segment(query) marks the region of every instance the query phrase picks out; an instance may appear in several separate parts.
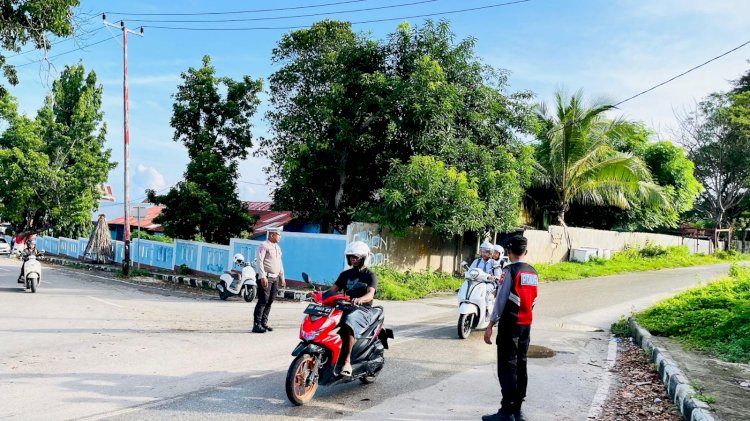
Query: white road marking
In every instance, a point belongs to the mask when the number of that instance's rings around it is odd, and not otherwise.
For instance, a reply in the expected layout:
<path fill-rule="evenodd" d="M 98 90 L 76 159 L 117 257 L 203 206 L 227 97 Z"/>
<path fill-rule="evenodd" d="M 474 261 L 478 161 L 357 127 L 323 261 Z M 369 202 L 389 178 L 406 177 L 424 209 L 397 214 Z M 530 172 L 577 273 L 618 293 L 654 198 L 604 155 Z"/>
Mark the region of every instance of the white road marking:
<path fill-rule="evenodd" d="M 122 306 L 117 304 L 101 299 L 91 296 L 87 296 L 87 297 L 100 302 L 116 307 L 121 308 L 125 308 Z"/>
<path fill-rule="evenodd" d="M 2 271 L 6 271 L 9 272 L 12 270 L 2 267 L 0 267 L 1 272 Z"/>
<path fill-rule="evenodd" d="M 608 352 L 604 375 L 595 395 L 590 408 L 587 418 L 590 419 L 597 419 L 601 414 L 603 407 L 608 396 L 610 385 L 612 381 L 613 373 L 611 370 L 614 366 L 616 359 L 618 343 L 616 339 L 612 338 L 609 343 Z"/>

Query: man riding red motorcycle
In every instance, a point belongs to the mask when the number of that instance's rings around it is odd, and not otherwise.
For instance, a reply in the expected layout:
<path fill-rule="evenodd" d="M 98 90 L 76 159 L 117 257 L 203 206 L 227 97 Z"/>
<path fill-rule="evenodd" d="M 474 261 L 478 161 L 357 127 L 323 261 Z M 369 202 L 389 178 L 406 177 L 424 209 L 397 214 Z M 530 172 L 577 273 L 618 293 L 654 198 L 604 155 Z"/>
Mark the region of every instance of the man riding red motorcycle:
<path fill-rule="evenodd" d="M 306 317 L 300 330 L 301 342 L 291 354 L 296 357 L 289 369 L 286 381 L 287 396 L 294 405 L 301 405 L 313 398 L 318 385 L 331 385 L 359 379 L 363 383 L 373 382 L 384 365 L 384 349 L 388 348 L 387 339 L 393 337 L 392 330 L 383 328 L 384 318 L 382 307 L 371 306 L 377 286 L 377 277 L 366 266 L 370 248 L 363 242 L 353 242 L 348 245 L 345 253 L 352 268 L 341 273 L 333 286 L 327 291 L 313 293 L 313 301 L 320 304 L 310 304 L 305 311 Z M 308 282 L 307 276 L 303 273 L 303 278 Z"/>

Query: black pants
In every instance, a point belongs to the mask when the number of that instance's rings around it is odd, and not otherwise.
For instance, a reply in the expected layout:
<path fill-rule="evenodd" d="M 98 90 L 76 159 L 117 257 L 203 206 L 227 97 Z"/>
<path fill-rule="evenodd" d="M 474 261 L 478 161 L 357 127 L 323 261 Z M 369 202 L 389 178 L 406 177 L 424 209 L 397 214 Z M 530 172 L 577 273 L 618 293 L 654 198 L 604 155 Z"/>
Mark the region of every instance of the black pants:
<path fill-rule="evenodd" d="M 501 321 L 497 337 L 497 371 L 502 393 L 501 410 L 509 412 L 513 412 L 519 410 L 526 394 L 528 380 L 527 367 L 527 356 L 530 339 L 530 326 L 521 326 L 517 325 L 503 326 Z"/>
<path fill-rule="evenodd" d="M 277 294 L 278 288 L 278 279 L 270 278 L 268 280 L 268 287 L 264 288 L 262 281 L 258 281 L 258 300 L 254 312 L 254 324 L 260 324 L 264 326 L 268 324 L 268 317 L 273 303 Z"/>

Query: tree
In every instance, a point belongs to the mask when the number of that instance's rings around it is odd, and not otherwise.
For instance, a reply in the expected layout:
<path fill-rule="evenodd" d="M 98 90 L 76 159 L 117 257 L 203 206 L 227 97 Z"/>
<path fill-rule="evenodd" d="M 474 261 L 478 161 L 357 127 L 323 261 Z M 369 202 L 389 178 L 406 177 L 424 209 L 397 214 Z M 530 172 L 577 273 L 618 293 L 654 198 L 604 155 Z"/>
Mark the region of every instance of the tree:
<path fill-rule="evenodd" d="M 541 123 L 541 129 L 538 134 L 540 142 L 537 152 L 537 161 L 533 177 L 536 186 L 551 188 L 558 223 L 566 227 L 565 216 L 572 203 L 601 206 L 607 205 L 625 209 L 631 208 L 635 200 L 645 205 L 669 207 L 664 191 L 653 182 L 647 166 L 640 158 L 614 149 L 615 140 L 628 133 L 632 126 L 621 121 L 607 119 L 605 113 L 614 107 L 603 103 L 597 103 L 589 106 L 584 103 L 581 91 L 567 98 L 560 92 L 555 93 L 555 113 L 551 114 L 543 103 L 540 107 L 538 117 Z"/>
<path fill-rule="evenodd" d="M 688 150 L 690 159 L 695 163 L 696 176 L 705 188 L 696 206 L 696 210 L 703 216 L 709 218 L 717 228 L 723 228 L 732 224 L 738 213 L 742 210 L 739 206 L 748 195 L 748 182 L 750 178 L 750 156 L 747 152 L 750 148 L 750 120 L 744 119 L 748 112 L 745 103 L 747 92 L 734 96 L 715 92 L 699 103 L 696 109 L 681 119 L 681 140 Z"/>
<path fill-rule="evenodd" d="M 13 1 L 5 0 L 0 5 L 0 46 L 5 50 L 17 53 L 28 43 L 33 43 L 35 48 L 47 51 L 51 46 L 48 36 L 67 37 L 72 35 L 74 31 L 73 16 L 73 8 L 79 5 L 79 0 L 17 0 Z M 15 66 L 7 63 L 7 56 L 0 52 L 0 66 L 6 79 L 13 85 L 19 83 Z M 5 89 L 0 83 L 0 97 L 5 93 Z"/>
<path fill-rule="evenodd" d="M 150 202 L 166 206 L 156 221 L 162 224 L 166 235 L 174 238 L 191 239 L 199 236 L 208 242 L 228 243 L 230 238 L 250 229 L 254 219 L 249 215 L 247 206 L 239 200 L 237 192 L 238 166 L 239 160 L 246 158 L 252 145 L 251 120 L 260 102 L 258 95 L 262 89 L 262 82 L 245 75 L 239 82 L 227 77 L 217 77 L 209 56 L 204 56 L 201 69 L 191 68 L 181 75 L 183 82 L 174 96 L 175 100 L 171 125 L 175 129 L 174 140 L 183 143 L 187 148 L 190 161 L 184 174 L 184 181 L 179 183 L 166 194 L 157 196 L 153 190 L 146 191 Z"/>
<path fill-rule="evenodd" d="M 398 234 L 404 234 L 409 226 L 430 226 L 436 234 L 448 237 L 462 234 L 467 231 L 476 231 L 484 227 L 481 216 L 486 206 L 479 198 L 477 181 L 469 178 L 465 172 L 461 172 L 430 156 L 413 156 L 407 164 L 396 164 L 385 180 L 385 185 L 379 192 L 382 204 L 376 218 L 379 223 L 389 226 Z"/>
<path fill-rule="evenodd" d="M 111 151 L 104 148 L 106 130 L 101 109 L 102 99 L 102 86 L 98 85 L 95 72 L 86 73 L 82 65 L 66 66 L 52 86 L 52 91 L 34 120 L 18 113 L 15 100 L 8 95 L 0 100 L 0 116 L 8 122 L 8 127 L 0 138 L 0 166 L 4 171 L 4 179 L 0 186 L 0 196 L 4 205 L 0 210 L 2 217 L 12 223 L 16 230 L 36 232 L 50 228 L 54 229 L 57 235 L 72 237 L 88 235 L 91 229 L 91 212 L 97 209 L 100 196 L 99 186 L 107 180 L 108 172 L 117 165 L 110 161 Z"/>
<path fill-rule="evenodd" d="M 464 172 L 460 162 L 450 160 L 475 145 L 481 147 L 479 154 L 497 149 L 515 158 L 524 148 L 516 142 L 516 130 L 525 130 L 529 120 L 528 93 L 505 95 L 506 73 L 481 64 L 475 55 L 473 38 L 455 43 L 448 24 L 429 22 L 418 28 L 403 24 L 383 42 L 371 40 L 367 35 L 354 33 L 348 23 L 322 20 L 310 28 L 292 32 L 282 37 L 274 51 L 274 62 L 283 65 L 270 78 L 272 110 L 267 115 L 274 134 L 261 142 L 260 154 L 270 158 L 271 166 L 267 171 L 281 182 L 273 194 L 276 207 L 293 210 L 304 218 L 322 223 L 324 230 L 343 229 L 355 214 L 363 214 L 369 206 L 378 205 L 377 196 L 393 164 L 405 164 L 415 155 L 432 156 Z M 496 183 L 506 183 L 506 177 L 496 177 Z M 522 181 L 511 180 L 516 186 Z M 495 222 L 507 224 L 506 219 Z"/>

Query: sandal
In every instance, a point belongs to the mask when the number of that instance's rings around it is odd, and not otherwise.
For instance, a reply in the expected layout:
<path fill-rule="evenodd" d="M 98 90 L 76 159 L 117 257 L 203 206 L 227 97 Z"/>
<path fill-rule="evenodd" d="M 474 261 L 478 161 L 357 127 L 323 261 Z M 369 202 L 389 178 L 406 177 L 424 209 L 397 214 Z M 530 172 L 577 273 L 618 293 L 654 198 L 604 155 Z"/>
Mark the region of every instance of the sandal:
<path fill-rule="evenodd" d="M 342 367 L 340 374 L 345 377 L 351 377 L 352 375 L 352 366 L 349 362 Z"/>

